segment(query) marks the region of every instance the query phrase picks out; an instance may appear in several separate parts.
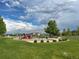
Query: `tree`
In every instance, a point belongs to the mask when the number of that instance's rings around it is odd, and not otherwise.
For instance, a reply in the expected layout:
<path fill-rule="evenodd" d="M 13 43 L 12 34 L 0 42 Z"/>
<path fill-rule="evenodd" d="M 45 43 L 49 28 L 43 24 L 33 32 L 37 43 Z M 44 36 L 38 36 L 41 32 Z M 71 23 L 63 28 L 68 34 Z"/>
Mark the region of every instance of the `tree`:
<path fill-rule="evenodd" d="M 6 24 L 4 22 L 2 17 L 0 15 L 0 35 L 3 35 L 6 31 Z"/>
<path fill-rule="evenodd" d="M 45 27 L 45 32 L 49 34 L 50 37 L 55 36 L 57 36 L 59 33 L 59 29 L 57 27 L 56 21 L 54 20 L 50 20 L 48 23 L 48 25 L 46 29 Z"/>
<path fill-rule="evenodd" d="M 76 32 L 78 36 L 79 34 L 79 26 L 78 25 Z"/>
<path fill-rule="evenodd" d="M 71 28 L 67 28 L 67 35 L 70 35 L 68 36 L 72 35 L 72 33 L 70 29 Z"/>
<path fill-rule="evenodd" d="M 62 35 L 65 36 L 66 34 L 66 29 L 63 29 Z"/>
<path fill-rule="evenodd" d="M 67 29 L 63 29 L 62 35 L 65 36 L 69 36 L 73 35 L 72 30 L 71 32 L 70 28 L 65 28 Z"/>

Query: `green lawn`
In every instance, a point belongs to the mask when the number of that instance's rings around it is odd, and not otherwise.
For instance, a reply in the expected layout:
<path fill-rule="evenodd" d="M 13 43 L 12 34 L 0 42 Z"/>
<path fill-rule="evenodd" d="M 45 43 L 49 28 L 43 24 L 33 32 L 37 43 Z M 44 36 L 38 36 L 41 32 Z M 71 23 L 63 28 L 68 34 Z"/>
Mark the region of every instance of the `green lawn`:
<path fill-rule="evenodd" d="M 38 43 L 40 44 L 34 43 L 29 43 L 21 41 L 17 41 L 8 39 L 0 39 L 0 59 L 79 59 L 79 41 L 78 40 L 74 40 L 65 42 L 53 43 Z"/>

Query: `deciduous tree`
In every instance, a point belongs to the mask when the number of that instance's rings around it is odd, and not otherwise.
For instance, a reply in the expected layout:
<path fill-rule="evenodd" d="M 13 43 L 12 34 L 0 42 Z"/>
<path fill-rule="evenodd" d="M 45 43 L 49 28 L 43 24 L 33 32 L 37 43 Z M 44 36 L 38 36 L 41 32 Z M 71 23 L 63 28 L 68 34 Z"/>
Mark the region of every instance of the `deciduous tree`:
<path fill-rule="evenodd" d="M 49 37 L 57 36 L 59 33 L 59 29 L 57 27 L 56 21 L 54 20 L 50 20 L 48 23 L 48 25 L 46 29 L 45 27 L 45 32 L 49 34 L 51 36 Z"/>
<path fill-rule="evenodd" d="M 6 24 L 4 22 L 2 17 L 0 15 L 0 35 L 3 35 L 6 31 Z"/>

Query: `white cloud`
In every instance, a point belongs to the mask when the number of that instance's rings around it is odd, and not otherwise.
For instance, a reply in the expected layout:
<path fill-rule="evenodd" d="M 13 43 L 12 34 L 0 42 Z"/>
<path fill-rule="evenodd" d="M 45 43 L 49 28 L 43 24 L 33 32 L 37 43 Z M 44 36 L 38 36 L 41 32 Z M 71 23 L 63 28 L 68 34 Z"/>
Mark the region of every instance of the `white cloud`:
<path fill-rule="evenodd" d="M 78 0 L 67 0 L 69 1 L 73 1 L 74 2 Z"/>
<path fill-rule="evenodd" d="M 23 16 L 20 16 L 19 19 L 23 19 L 23 20 L 27 17 Z"/>
<path fill-rule="evenodd" d="M 21 19 L 26 20 L 32 17 L 31 16 L 32 14 L 34 18 L 35 16 L 37 23 L 40 23 L 40 26 L 31 24 L 32 23 L 29 23 L 25 22 L 27 23 L 21 22 L 12 21 L 9 19 L 8 21 L 8 19 L 4 22 L 8 22 L 6 23 L 10 25 L 7 25 L 8 28 L 12 30 L 13 28 L 18 29 L 22 29 L 20 28 L 24 29 L 25 28 L 27 30 L 38 30 L 39 29 L 40 30 L 44 28 L 48 21 L 48 20 L 52 18 L 52 19 L 56 19 L 57 22 L 59 27 L 62 28 L 63 27 L 64 28 L 70 26 L 68 25 L 72 26 L 74 26 L 70 24 L 73 24 L 75 21 L 75 17 L 74 19 L 72 14 L 74 14 L 76 17 L 76 12 L 75 14 L 73 10 L 78 10 L 79 9 L 78 6 L 78 2 L 76 6 L 75 5 L 78 0 L 9 0 L 12 4 L 11 5 L 7 4 L 5 5 L 13 7 L 16 6 L 20 6 L 20 5 L 25 8 L 25 11 L 24 11 L 26 15 L 23 16 L 23 15 L 18 18 Z M 15 27 L 14 25 L 11 29 L 11 27 L 14 23 Z M 18 25 L 19 25 L 19 27 L 15 26 Z M 76 20 L 77 22 L 79 21 L 77 20 Z M 71 16 L 66 16 L 69 15 Z M 6 1 L 8 0 L 4 0 Z M 72 19 L 73 17 L 73 21 Z M 65 25 L 67 26 L 64 26 Z"/>
<path fill-rule="evenodd" d="M 67 8 L 72 5 L 68 5 L 72 3 L 67 1 L 72 1 L 70 0 L 56 0 L 58 1 L 54 0 L 44 0 L 46 1 L 40 0 L 32 0 L 34 1 L 30 0 L 32 1 L 26 0 L 3 0 L 5 1 L 9 1 L 10 3 L 11 4 L 6 3 L 7 6 L 12 6 L 10 7 L 19 6 L 25 7 L 26 11 L 25 9 L 25 14 L 27 12 L 31 14 L 32 13 L 49 13 L 53 15 L 55 15 L 52 13 L 57 12 L 61 12 L 62 10 L 62 13 L 64 8 L 64 10 L 69 9 Z M 74 1 L 76 0 L 71 0 Z"/>
<path fill-rule="evenodd" d="M 19 5 L 21 3 L 18 1 L 14 1 L 12 5 L 15 6 Z"/>
<path fill-rule="evenodd" d="M 17 29 L 23 29 L 24 28 L 26 30 L 32 30 L 32 26 L 33 28 L 32 24 L 28 23 L 20 22 L 22 21 L 18 22 L 14 21 L 11 19 L 4 19 L 5 24 L 6 22 L 7 30 L 9 31 Z"/>
<path fill-rule="evenodd" d="M 27 5 L 24 5 L 26 9 L 25 12 L 25 13 L 30 14 L 26 17 L 25 15 L 24 18 L 28 19 L 26 18 L 30 18 L 30 15 L 32 15 L 37 19 L 38 23 L 46 25 L 44 24 L 48 24 L 46 23 L 50 20 L 49 19 L 53 18 L 51 19 L 56 19 L 58 26 L 61 30 L 62 29 L 69 27 L 72 27 L 73 25 L 72 25 L 76 19 L 72 17 L 77 14 L 73 12 L 75 12 L 75 5 L 77 1 L 78 0 L 47 0 L 40 2 L 42 3 L 37 3 L 36 0 L 35 0 L 31 3 L 30 1 L 29 5 L 25 4 Z M 74 27 L 76 27 L 76 25 L 74 25 Z M 40 1 L 42 0 L 37 0 Z M 70 16 L 67 16 L 68 15 Z"/>
<path fill-rule="evenodd" d="M 26 23 L 21 21 L 17 22 L 12 20 L 13 19 L 5 18 L 4 17 L 4 21 L 5 23 L 7 28 L 7 32 L 11 32 L 12 33 L 15 31 L 16 33 L 17 30 L 22 30 L 22 32 L 27 32 L 28 30 L 28 34 L 29 33 L 34 31 L 35 32 L 44 32 L 40 30 L 44 30 L 42 29 L 46 26 L 43 25 L 37 26 L 30 23 Z M 19 31 L 19 32 L 20 32 L 21 31 Z M 13 32 L 12 32 L 12 31 L 13 31 Z"/>
<path fill-rule="evenodd" d="M 27 13 L 29 14 L 22 16 L 22 14 L 19 18 L 19 19 L 24 20 L 28 20 L 26 19 L 30 18 L 31 14 Z"/>
<path fill-rule="evenodd" d="M 8 7 L 9 7 L 11 6 L 7 3 L 4 4 Z"/>
<path fill-rule="evenodd" d="M 0 2 L 5 3 L 6 6 L 9 7 L 19 6 L 20 5 L 20 1 L 18 0 L 3 0 Z M 9 2 L 9 3 L 8 4 L 8 2 Z"/>
<path fill-rule="evenodd" d="M 37 18 L 38 21 L 42 22 L 44 19 L 44 21 L 48 19 L 53 18 L 57 19 L 57 18 L 62 16 L 64 12 L 65 13 L 68 13 L 66 12 L 70 13 L 71 13 L 71 12 L 73 9 L 73 4 L 70 0 L 70 2 L 66 0 L 61 0 L 63 1 L 59 0 L 55 1 L 57 0 L 46 0 L 41 2 L 41 4 L 40 4 L 36 2 L 38 1 L 34 0 L 34 4 L 32 1 L 32 5 L 30 1 L 28 2 L 30 2 L 28 6 L 26 3 L 25 7 L 26 7 L 25 13 L 30 14 L 26 17 L 29 18 L 31 18 L 28 16 L 32 15 Z M 37 2 L 42 1 L 40 0 Z M 61 15 L 59 14 L 62 13 Z M 36 3 L 36 4 L 35 5 L 35 3 Z"/>

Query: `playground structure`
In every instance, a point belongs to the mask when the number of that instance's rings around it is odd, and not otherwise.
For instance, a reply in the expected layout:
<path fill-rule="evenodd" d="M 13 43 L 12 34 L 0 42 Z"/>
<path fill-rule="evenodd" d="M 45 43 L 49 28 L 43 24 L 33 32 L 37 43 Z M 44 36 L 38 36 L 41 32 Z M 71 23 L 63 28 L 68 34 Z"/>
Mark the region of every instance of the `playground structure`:
<path fill-rule="evenodd" d="M 41 35 L 38 33 L 33 33 L 29 34 L 25 33 L 23 34 L 19 36 L 18 35 L 19 39 L 20 39 L 27 42 L 34 43 L 49 43 L 62 41 L 64 40 L 60 37 L 50 38 L 45 37 L 47 38 L 40 38 L 39 36 Z M 22 27 L 26 29 L 25 26 L 21 26 L 17 25 L 18 27 Z M 35 34 L 37 37 L 33 37 Z"/>
<path fill-rule="evenodd" d="M 28 34 L 23 34 L 22 37 L 22 39 L 32 39 L 32 35 Z"/>
<path fill-rule="evenodd" d="M 17 34 L 14 36 L 9 36 L 9 35 L 6 37 L 13 37 L 14 40 L 20 40 L 25 41 L 31 43 L 50 43 L 55 42 L 66 41 L 70 41 L 66 39 L 63 40 L 62 37 L 55 36 L 52 38 L 50 38 L 47 34 L 46 36 L 41 38 L 41 34 L 39 32 L 33 31 L 32 32 L 28 34 L 29 33 Z M 27 29 L 26 26 L 16 25 L 16 26 L 20 28 L 24 28 L 26 30 Z"/>

